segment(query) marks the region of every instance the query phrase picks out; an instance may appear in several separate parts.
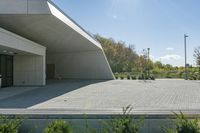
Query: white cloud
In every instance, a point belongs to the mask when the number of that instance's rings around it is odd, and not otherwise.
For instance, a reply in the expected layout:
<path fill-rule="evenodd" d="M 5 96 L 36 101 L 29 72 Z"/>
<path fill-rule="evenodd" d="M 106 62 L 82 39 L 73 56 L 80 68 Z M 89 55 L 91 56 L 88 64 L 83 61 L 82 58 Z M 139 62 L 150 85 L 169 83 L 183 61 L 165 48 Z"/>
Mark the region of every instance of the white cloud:
<path fill-rule="evenodd" d="M 165 49 L 168 51 L 173 51 L 175 49 L 170 47 Z"/>
<path fill-rule="evenodd" d="M 184 65 L 183 58 L 182 56 L 175 54 L 167 54 L 165 55 L 160 57 L 156 57 L 152 55 L 150 55 L 150 58 L 153 62 L 160 61 L 164 64 L 170 64 L 174 66 L 183 66 Z"/>
<path fill-rule="evenodd" d="M 150 59 L 154 61 L 155 60 L 155 56 L 151 55 L 150 54 Z"/>
<path fill-rule="evenodd" d="M 158 58 L 158 60 L 164 61 L 169 60 L 180 60 L 182 57 L 179 55 L 173 54 L 169 54 Z"/>

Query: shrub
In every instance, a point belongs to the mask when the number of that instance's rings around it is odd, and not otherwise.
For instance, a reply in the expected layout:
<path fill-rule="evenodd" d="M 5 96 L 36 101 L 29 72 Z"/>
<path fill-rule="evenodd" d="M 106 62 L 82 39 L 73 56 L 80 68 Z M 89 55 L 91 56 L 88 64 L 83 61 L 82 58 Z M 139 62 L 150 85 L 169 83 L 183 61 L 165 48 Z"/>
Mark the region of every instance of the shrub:
<path fill-rule="evenodd" d="M 178 75 L 179 79 L 180 78 L 184 77 L 182 76 L 183 74 L 183 72 L 179 72 Z"/>
<path fill-rule="evenodd" d="M 193 76 L 193 80 L 197 80 L 197 77 L 195 76 Z"/>
<path fill-rule="evenodd" d="M 166 72 L 165 77 L 166 78 L 173 78 L 173 76 L 174 76 L 172 72 Z"/>
<path fill-rule="evenodd" d="M 132 81 L 133 80 L 136 80 L 137 79 L 136 76 L 131 76 Z"/>
<path fill-rule="evenodd" d="M 198 124 L 199 120 L 197 119 L 193 120 L 189 120 L 181 111 L 180 114 L 176 114 L 175 113 L 176 117 L 175 129 L 172 129 L 168 128 L 164 129 L 165 133 L 200 133 L 200 128 Z"/>
<path fill-rule="evenodd" d="M 200 133 L 200 129 L 198 125 L 198 119 L 192 120 L 187 119 L 185 115 L 181 112 L 179 116 L 179 114 L 176 114 L 177 120 L 176 129 L 178 133 Z"/>
<path fill-rule="evenodd" d="M 196 78 L 192 76 L 188 76 L 190 77 L 187 79 L 192 80 L 196 80 Z"/>
<path fill-rule="evenodd" d="M 150 75 L 150 79 L 152 80 L 156 80 L 155 79 L 154 75 Z"/>
<path fill-rule="evenodd" d="M 102 128 L 98 129 L 89 127 L 87 120 L 86 123 L 86 133 L 139 133 L 139 131 L 141 127 L 143 124 L 143 119 L 141 119 L 135 120 L 130 113 L 132 109 L 130 105 L 124 108 L 123 109 L 123 114 L 119 116 L 114 117 L 112 120 L 106 121 L 102 121 L 102 126 L 99 126 Z"/>
<path fill-rule="evenodd" d="M 130 80 L 130 75 L 127 75 L 127 79 Z"/>
<path fill-rule="evenodd" d="M 139 75 L 138 78 L 140 80 L 144 80 L 144 75 L 142 74 L 143 75 Z"/>
<path fill-rule="evenodd" d="M 104 133 L 138 133 L 143 123 L 143 119 L 135 120 L 130 114 L 130 113 L 132 109 L 130 106 L 125 107 L 127 108 L 123 108 L 123 114 L 121 116 L 117 117 L 116 118 L 112 120 L 107 123 L 107 127 L 105 131 L 104 129 Z"/>
<path fill-rule="evenodd" d="M 21 127 L 22 119 L 18 117 L 16 117 L 12 119 L 8 119 L 8 118 L 4 116 L 0 116 L 0 133 L 18 133 L 19 131 L 20 125 Z"/>
<path fill-rule="evenodd" d="M 119 78 L 118 75 L 115 75 L 115 78 L 118 79 Z"/>
<path fill-rule="evenodd" d="M 72 133 L 72 130 L 70 124 L 68 122 L 61 120 L 56 120 L 52 122 L 44 129 L 44 133 Z"/>
<path fill-rule="evenodd" d="M 140 75 L 139 75 L 138 79 L 141 80 L 147 80 L 151 78 L 146 75 L 147 74 L 142 74 Z"/>
<path fill-rule="evenodd" d="M 148 80 L 149 78 L 150 77 L 146 76 L 145 75 L 144 80 Z"/>
<path fill-rule="evenodd" d="M 120 79 L 123 80 L 124 78 L 123 74 L 122 76 L 121 74 Z"/>

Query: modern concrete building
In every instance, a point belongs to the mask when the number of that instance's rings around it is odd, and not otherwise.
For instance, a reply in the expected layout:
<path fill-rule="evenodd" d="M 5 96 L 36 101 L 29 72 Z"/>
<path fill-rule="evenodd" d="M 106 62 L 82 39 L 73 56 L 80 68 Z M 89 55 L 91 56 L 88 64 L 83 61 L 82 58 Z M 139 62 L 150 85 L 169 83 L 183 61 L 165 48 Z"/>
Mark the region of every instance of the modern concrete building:
<path fill-rule="evenodd" d="M 100 44 L 91 36 L 64 13 L 50 0 L 1 0 L 0 3 L 0 75 L 2 75 L 2 84 L 4 87 L 9 86 L 19 86 L 24 85 L 28 86 L 37 85 L 45 85 L 47 79 L 113 79 L 113 75 L 111 69 Z"/>

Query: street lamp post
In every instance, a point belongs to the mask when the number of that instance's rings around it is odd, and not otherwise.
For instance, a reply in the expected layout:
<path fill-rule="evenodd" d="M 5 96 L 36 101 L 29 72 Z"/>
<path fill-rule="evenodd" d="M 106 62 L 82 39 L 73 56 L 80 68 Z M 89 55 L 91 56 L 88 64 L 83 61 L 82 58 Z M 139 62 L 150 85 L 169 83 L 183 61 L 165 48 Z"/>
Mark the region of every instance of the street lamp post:
<path fill-rule="evenodd" d="M 188 35 L 184 34 L 184 41 L 185 55 L 185 80 L 188 80 L 188 76 L 187 67 L 187 46 L 186 44 L 187 42 L 186 43 L 187 39 L 186 41 L 187 37 L 190 37 Z"/>

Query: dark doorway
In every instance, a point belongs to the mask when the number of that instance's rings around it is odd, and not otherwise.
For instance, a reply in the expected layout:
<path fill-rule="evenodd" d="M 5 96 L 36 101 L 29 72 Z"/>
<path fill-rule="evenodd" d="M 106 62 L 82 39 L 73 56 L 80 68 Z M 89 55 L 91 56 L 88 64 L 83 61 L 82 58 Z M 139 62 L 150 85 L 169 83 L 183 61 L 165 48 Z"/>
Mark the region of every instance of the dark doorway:
<path fill-rule="evenodd" d="M 1 86 L 4 87 L 13 86 L 13 56 L 5 55 L 0 55 L 0 73 L 2 81 Z"/>
<path fill-rule="evenodd" d="M 55 79 L 55 64 L 47 64 L 46 71 L 47 79 Z"/>

